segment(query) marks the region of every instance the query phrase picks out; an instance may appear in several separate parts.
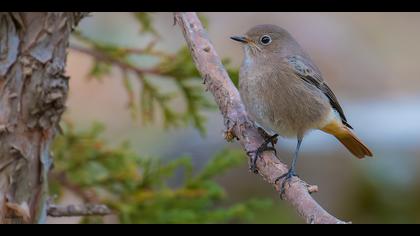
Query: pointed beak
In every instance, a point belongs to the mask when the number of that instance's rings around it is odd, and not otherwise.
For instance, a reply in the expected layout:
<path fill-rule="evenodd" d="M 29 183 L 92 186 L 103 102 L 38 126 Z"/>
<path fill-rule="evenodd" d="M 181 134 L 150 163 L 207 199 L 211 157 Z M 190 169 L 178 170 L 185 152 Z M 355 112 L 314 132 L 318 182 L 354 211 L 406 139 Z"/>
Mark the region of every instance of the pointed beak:
<path fill-rule="evenodd" d="M 248 43 L 250 42 L 249 38 L 248 38 L 244 36 L 233 36 L 229 38 L 232 38 L 230 39 L 243 43 Z"/>

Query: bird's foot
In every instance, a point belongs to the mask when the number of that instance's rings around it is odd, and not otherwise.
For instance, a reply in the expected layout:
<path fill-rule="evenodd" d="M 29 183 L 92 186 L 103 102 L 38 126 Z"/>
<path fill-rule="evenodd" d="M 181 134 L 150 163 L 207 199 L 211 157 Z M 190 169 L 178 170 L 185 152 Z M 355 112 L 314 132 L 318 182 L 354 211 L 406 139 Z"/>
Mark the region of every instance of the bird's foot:
<path fill-rule="evenodd" d="M 282 179 L 283 179 L 282 183 L 281 184 L 280 193 L 280 197 L 283 201 L 284 198 L 283 197 L 285 193 L 285 188 L 286 182 L 290 187 L 290 182 L 292 178 L 292 177 L 296 176 L 299 177 L 295 172 L 295 171 L 292 167 L 288 172 L 284 174 L 277 178 L 276 177 L 275 183 L 276 183 Z"/>
<path fill-rule="evenodd" d="M 277 156 L 277 152 L 275 148 L 273 147 L 269 147 L 268 144 L 271 143 L 271 139 L 269 139 L 261 145 L 257 150 L 248 152 L 247 154 L 249 155 L 253 153 L 255 153 L 254 154 L 251 160 L 250 170 L 254 173 L 257 174 L 258 172 L 256 165 L 257 160 L 259 159 L 264 151 L 273 151 L 276 156 Z"/>
<path fill-rule="evenodd" d="M 276 134 L 272 136 L 268 134 L 265 130 L 260 127 L 257 128 L 257 129 L 259 133 L 264 139 L 265 140 L 267 141 L 268 140 L 269 144 L 270 142 L 273 148 L 275 145 L 278 141 L 278 135 Z"/>

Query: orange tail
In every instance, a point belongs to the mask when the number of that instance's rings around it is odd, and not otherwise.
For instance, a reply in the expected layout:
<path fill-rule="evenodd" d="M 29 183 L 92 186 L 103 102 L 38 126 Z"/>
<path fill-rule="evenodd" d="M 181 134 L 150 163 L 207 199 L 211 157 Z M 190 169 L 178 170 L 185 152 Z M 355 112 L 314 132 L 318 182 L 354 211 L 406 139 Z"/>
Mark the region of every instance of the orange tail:
<path fill-rule="evenodd" d="M 370 149 L 359 139 L 356 136 L 349 128 L 343 125 L 338 122 L 333 122 L 320 129 L 327 133 L 334 135 L 350 152 L 358 158 L 360 159 L 365 157 L 366 156 L 371 156 L 373 155 Z"/>

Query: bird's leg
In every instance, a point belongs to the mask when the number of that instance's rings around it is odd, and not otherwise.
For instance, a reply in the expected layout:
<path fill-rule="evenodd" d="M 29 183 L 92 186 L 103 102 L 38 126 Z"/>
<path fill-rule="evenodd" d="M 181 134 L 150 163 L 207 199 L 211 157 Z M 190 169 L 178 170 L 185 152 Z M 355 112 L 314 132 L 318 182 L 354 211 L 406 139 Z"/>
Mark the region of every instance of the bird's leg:
<path fill-rule="evenodd" d="M 259 133 L 264 139 L 265 140 L 271 139 L 271 142 L 270 142 L 273 148 L 274 148 L 274 147 L 278 140 L 277 137 L 273 138 L 272 137 L 272 136 L 268 134 L 265 130 L 260 127 L 257 128 Z"/>
<path fill-rule="evenodd" d="M 258 173 L 258 171 L 256 167 L 256 164 L 257 160 L 263 152 L 269 150 L 274 151 L 274 154 L 277 155 L 276 149 L 274 147 L 273 140 L 276 140 L 278 136 L 278 134 L 274 134 L 276 135 L 271 136 L 265 140 L 263 144 L 261 144 L 259 148 L 257 150 L 248 152 L 248 156 L 249 155 L 252 153 L 254 153 L 253 158 L 252 156 L 250 170 L 255 173 Z M 270 142 L 273 146 L 272 147 L 268 147 L 268 145 Z"/>
<path fill-rule="evenodd" d="M 275 184 L 276 183 L 281 179 L 284 178 L 284 180 L 282 182 L 280 192 L 280 196 L 283 200 L 283 196 L 285 192 L 285 184 L 289 182 L 293 176 L 297 176 L 296 171 L 296 164 L 298 157 L 299 152 L 302 141 L 302 138 L 298 138 L 296 149 L 294 155 L 291 166 L 287 173 L 282 175 L 275 180 Z"/>

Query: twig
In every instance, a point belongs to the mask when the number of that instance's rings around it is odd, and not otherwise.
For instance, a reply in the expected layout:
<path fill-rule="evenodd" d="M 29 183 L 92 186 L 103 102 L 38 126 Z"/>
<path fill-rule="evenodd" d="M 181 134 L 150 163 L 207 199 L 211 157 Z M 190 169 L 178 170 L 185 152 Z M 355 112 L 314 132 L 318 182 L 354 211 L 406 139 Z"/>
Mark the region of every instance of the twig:
<path fill-rule="evenodd" d="M 175 59 L 176 57 L 175 55 L 169 54 L 162 51 L 160 51 L 149 49 L 149 46 L 144 49 L 138 48 L 120 48 L 122 54 L 128 54 L 145 55 L 157 57 L 161 57 L 171 59 Z"/>
<path fill-rule="evenodd" d="M 50 174 L 52 178 L 53 178 L 60 183 L 60 185 L 66 188 L 74 193 L 84 200 L 83 201 L 92 203 L 96 203 L 100 201 L 94 192 L 92 191 L 82 189 L 80 186 L 69 181 L 65 173 L 63 172 L 54 172 L 50 173 Z"/>
<path fill-rule="evenodd" d="M 106 205 L 92 204 L 88 204 L 84 205 L 49 205 L 47 212 L 48 216 L 55 217 L 67 217 L 88 216 L 103 216 L 112 214 L 112 212 Z"/>
<path fill-rule="evenodd" d="M 257 129 L 247 117 L 244 106 L 240 98 L 239 93 L 231 81 L 198 17 L 195 13 L 175 13 L 175 21 L 181 28 L 196 66 L 205 82 L 206 87 L 213 95 L 224 118 L 225 124 L 227 130 L 226 135 L 231 140 L 236 137 L 246 152 L 253 151 L 257 149 L 264 141 Z M 289 186 L 286 185 L 284 197 L 298 212 L 303 217 L 307 223 L 323 223 L 327 224 L 340 223 L 346 223 L 334 217 L 321 207 L 310 195 L 310 191 L 318 190 L 313 186 L 308 189 L 308 185 L 297 177 L 294 176 Z M 273 153 L 269 152 L 265 152 L 262 157 L 257 162 L 257 167 L 260 175 L 269 183 L 274 185 L 276 191 L 280 191 L 279 185 L 275 183 L 275 179 L 288 171 L 287 166 L 279 161 Z"/>
<path fill-rule="evenodd" d="M 155 69 L 148 69 L 140 68 L 135 66 L 130 63 L 125 62 L 121 60 L 116 59 L 109 55 L 100 51 L 89 48 L 77 46 L 76 45 L 72 45 L 71 44 L 70 49 L 89 55 L 98 60 L 106 62 L 117 66 L 121 68 L 122 69 L 131 71 L 136 73 L 137 74 L 147 74 L 160 75 L 162 74 L 159 70 Z M 133 49 L 126 49 L 129 50 L 135 50 Z"/>

